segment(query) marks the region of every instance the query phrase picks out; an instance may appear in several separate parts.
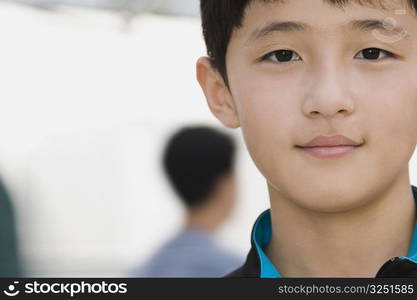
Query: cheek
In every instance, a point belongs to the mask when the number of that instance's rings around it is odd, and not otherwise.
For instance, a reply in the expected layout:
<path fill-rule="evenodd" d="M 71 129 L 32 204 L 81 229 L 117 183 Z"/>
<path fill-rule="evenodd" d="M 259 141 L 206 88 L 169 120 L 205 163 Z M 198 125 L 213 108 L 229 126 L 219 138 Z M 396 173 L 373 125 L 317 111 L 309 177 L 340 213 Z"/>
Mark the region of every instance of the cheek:
<path fill-rule="evenodd" d="M 369 144 L 371 146 L 379 146 L 386 155 L 390 155 L 395 158 L 397 156 L 411 156 L 417 140 L 417 84 L 416 80 L 407 80 L 404 74 L 392 74 L 378 85 L 371 86 L 367 93 L 362 93 L 359 99 L 364 99 L 363 104 L 358 105 L 364 114 L 361 118 L 366 121 Z"/>
<path fill-rule="evenodd" d="M 244 76 L 238 77 L 239 87 L 233 88 L 232 93 L 235 101 L 238 105 L 238 112 L 243 135 L 249 152 L 254 162 L 262 173 L 266 175 L 268 166 L 271 167 L 281 162 L 276 161 L 272 162 L 271 159 L 285 158 L 285 151 L 293 147 L 295 142 L 293 138 L 295 131 L 296 120 L 300 118 L 300 109 L 297 103 L 297 89 L 293 88 L 288 80 L 273 80 L 260 76 L 250 76 L 258 79 L 254 81 Z"/>
<path fill-rule="evenodd" d="M 376 163 L 390 173 L 389 170 L 395 170 L 400 171 L 400 167 L 405 166 L 411 158 L 415 148 L 417 136 L 416 135 L 416 116 L 412 117 L 410 113 L 399 108 L 385 111 L 385 110 L 376 111 L 376 113 L 370 124 L 372 131 L 368 141 L 370 149 Z"/>
<path fill-rule="evenodd" d="M 291 127 L 291 121 L 299 111 L 297 107 L 297 92 L 301 89 L 297 88 L 297 84 L 291 76 L 274 76 L 268 73 L 247 68 L 238 72 L 234 72 L 234 76 L 231 79 L 231 91 L 236 103 L 240 121 L 243 131 L 253 130 L 257 135 L 269 135 L 275 131 L 288 131 Z"/>

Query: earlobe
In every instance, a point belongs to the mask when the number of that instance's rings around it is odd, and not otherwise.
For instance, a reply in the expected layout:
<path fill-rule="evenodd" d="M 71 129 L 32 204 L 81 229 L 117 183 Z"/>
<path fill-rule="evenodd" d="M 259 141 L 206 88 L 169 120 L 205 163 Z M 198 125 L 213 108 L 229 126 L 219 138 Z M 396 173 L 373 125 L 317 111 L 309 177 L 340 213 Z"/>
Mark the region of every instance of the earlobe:
<path fill-rule="evenodd" d="M 240 125 L 237 110 L 232 98 L 231 94 L 222 77 L 218 71 L 212 66 L 210 59 L 206 57 L 202 57 L 197 62 L 197 79 L 205 95 L 209 107 L 214 116 L 222 123 L 229 128 L 238 128 Z"/>

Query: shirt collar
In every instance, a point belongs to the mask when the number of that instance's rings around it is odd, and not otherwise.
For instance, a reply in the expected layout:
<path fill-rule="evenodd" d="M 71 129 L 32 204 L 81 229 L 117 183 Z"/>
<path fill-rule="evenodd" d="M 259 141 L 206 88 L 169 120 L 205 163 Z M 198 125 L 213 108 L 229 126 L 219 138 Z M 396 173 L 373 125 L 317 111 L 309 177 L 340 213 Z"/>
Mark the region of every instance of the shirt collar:
<path fill-rule="evenodd" d="M 282 277 L 265 253 L 263 249 L 268 245 L 271 239 L 272 235 L 271 219 L 270 212 L 270 208 L 261 214 L 258 218 L 253 228 L 252 235 L 252 241 L 255 246 L 258 257 L 260 264 L 260 278 L 278 278 Z M 408 253 L 406 257 L 400 257 L 403 259 L 408 259 L 413 261 L 417 263 L 417 224 L 416 224 L 410 248 Z M 415 201 L 417 206 L 417 188 L 412 185 L 412 190 Z"/>

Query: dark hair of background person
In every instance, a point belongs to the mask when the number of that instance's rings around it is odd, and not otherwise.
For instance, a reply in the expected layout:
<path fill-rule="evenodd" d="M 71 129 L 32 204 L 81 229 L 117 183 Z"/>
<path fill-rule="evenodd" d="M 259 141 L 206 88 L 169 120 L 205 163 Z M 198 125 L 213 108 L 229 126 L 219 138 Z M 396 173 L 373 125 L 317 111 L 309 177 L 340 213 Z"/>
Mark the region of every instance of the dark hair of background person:
<path fill-rule="evenodd" d="M 208 55 L 211 60 L 214 67 L 218 70 L 226 84 L 228 85 L 226 62 L 226 53 L 233 31 L 242 26 L 243 17 L 247 6 L 254 1 L 273 2 L 278 2 L 283 0 L 201 0 L 200 4 L 202 23 L 202 27 Z M 328 3 L 339 7 L 343 7 L 352 2 L 364 4 L 381 4 L 381 0 L 322 0 Z M 417 11 L 417 0 L 408 0 L 409 6 Z"/>
<path fill-rule="evenodd" d="M 233 168 L 234 162 L 235 147 L 233 139 L 228 135 L 210 127 L 199 126 L 201 127 L 186 127 L 181 129 L 177 132 L 168 140 L 163 156 L 163 168 L 172 186 L 187 208 L 193 208 L 202 204 L 208 199 L 218 179 L 223 175 L 227 175 L 231 173 Z"/>

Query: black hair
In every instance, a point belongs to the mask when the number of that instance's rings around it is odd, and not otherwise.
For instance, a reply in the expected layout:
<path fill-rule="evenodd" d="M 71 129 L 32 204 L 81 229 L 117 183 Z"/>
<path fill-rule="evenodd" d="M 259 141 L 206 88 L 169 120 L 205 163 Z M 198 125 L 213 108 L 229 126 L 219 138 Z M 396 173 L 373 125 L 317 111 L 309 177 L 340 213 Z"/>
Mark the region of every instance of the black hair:
<path fill-rule="evenodd" d="M 213 67 L 217 69 L 222 76 L 226 84 L 228 84 L 226 65 L 226 53 L 233 31 L 241 26 L 247 6 L 253 1 L 276 2 L 284 2 L 287 0 L 200 0 L 200 4 L 202 23 L 202 27 L 208 55 L 211 60 Z M 370 5 L 376 3 L 380 3 L 383 7 L 382 0 L 322 0 L 328 3 L 336 6 L 343 7 L 353 1 L 363 5 L 367 4 Z M 417 0 L 407 0 L 412 9 L 417 9 Z"/>
<path fill-rule="evenodd" d="M 235 146 L 233 138 L 226 134 L 213 128 L 205 126 L 195 126 L 193 127 L 185 127 L 176 132 L 168 141 L 163 154 L 163 168 L 172 186 L 187 208 L 193 208 L 206 202 L 214 188 L 218 179 L 223 175 L 232 174 L 234 162 Z"/>

